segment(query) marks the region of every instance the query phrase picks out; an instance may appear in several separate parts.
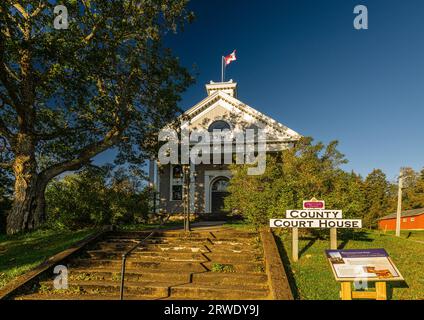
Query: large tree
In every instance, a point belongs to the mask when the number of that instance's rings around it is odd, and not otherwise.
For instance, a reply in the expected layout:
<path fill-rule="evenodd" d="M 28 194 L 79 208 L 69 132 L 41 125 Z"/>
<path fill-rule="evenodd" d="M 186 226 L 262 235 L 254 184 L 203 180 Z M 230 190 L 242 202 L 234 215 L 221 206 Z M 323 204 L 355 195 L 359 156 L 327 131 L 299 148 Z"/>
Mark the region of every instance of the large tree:
<path fill-rule="evenodd" d="M 375 169 L 365 178 L 363 190 L 366 201 L 366 206 L 364 214 L 364 224 L 369 227 L 373 227 L 376 223 L 376 219 L 383 216 L 388 214 L 388 212 L 390 201 L 390 189 L 391 187 L 384 172 L 379 169 Z"/>
<path fill-rule="evenodd" d="M 345 217 L 358 217 L 363 213 L 364 200 L 361 192 L 362 180 L 357 174 L 344 172 L 340 166 L 348 161 L 337 149 L 337 140 L 326 145 L 319 143 L 314 144 L 312 138 L 302 138 L 295 147 L 277 154 L 268 155 L 265 174 L 257 176 L 248 176 L 247 171 L 247 165 L 231 165 L 233 177 L 230 182 L 229 190 L 230 194 L 226 199 L 226 205 L 228 210 L 235 210 L 257 227 L 268 224 L 270 218 L 283 218 L 287 209 L 302 208 L 303 201 L 315 197 L 325 200 L 329 209 L 343 209 Z"/>
<path fill-rule="evenodd" d="M 0 8 L 0 135 L 6 146 L 3 153 L 1 166 L 12 170 L 15 178 L 13 207 L 8 217 L 7 232 L 11 234 L 36 228 L 45 220 L 45 206 L 44 193 L 47 183 L 53 178 L 67 171 L 77 170 L 90 162 L 93 157 L 112 147 L 118 150 L 117 162 L 139 163 L 145 158 L 146 152 L 156 141 L 153 132 L 175 116 L 180 95 L 193 79 L 164 45 L 164 38 L 169 31 L 175 31 L 192 16 L 186 9 L 186 0 L 67 0 L 61 1 L 1 0 Z M 69 25 L 67 29 L 55 29 L 53 22 L 58 14 L 53 12 L 57 4 L 65 5 L 69 14 Z"/>
<path fill-rule="evenodd" d="M 424 180 L 422 174 L 423 172 L 420 173 L 416 172 L 411 168 L 403 168 L 403 178 L 404 182 L 403 184 L 404 188 L 403 197 L 403 210 L 413 209 L 424 208 Z"/>

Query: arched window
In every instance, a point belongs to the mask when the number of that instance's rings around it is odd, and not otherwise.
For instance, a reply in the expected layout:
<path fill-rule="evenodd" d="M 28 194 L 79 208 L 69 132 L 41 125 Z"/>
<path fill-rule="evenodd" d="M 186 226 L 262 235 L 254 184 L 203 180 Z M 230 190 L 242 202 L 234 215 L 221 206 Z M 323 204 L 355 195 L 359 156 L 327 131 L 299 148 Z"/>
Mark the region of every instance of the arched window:
<path fill-rule="evenodd" d="M 212 192 L 227 192 L 227 191 L 229 184 L 229 179 L 224 177 L 220 178 L 219 178 L 213 182 L 212 187 Z"/>
<path fill-rule="evenodd" d="M 231 127 L 228 122 L 227 122 L 223 120 L 216 120 L 218 121 L 214 121 L 209 127 L 208 130 L 209 132 L 213 132 L 215 130 L 222 130 L 220 131 L 227 130 L 231 130 Z"/>

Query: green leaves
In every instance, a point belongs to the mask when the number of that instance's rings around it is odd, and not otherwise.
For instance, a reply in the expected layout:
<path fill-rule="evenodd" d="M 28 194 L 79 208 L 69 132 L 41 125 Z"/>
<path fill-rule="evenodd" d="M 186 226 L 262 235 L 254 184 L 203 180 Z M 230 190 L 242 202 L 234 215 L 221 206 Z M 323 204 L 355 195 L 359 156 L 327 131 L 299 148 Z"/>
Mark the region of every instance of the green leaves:
<path fill-rule="evenodd" d="M 266 173 L 261 176 L 247 176 L 247 166 L 232 165 L 233 177 L 230 182 L 229 190 L 231 194 L 226 200 L 227 209 L 232 210 L 242 215 L 252 224 L 257 227 L 268 224 L 270 218 L 283 218 L 287 209 L 302 208 L 303 200 L 314 197 L 325 200 L 327 209 L 341 209 L 345 218 L 359 218 L 363 219 L 364 226 L 371 228 L 376 226 L 378 218 L 396 211 L 397 193 L 397 186 L 388 182 L 385 174 L 379 169 L 374 170 L 363 180 L 357 173 L 344 171 L 339 167 L 348 161 L 337 149 L 337 141 L 330 142 L 327 146 L 321 143 L 313 144 L 312 138 L 303 138 L 295 148 L 285 151 L 280 154 L 268 155 Z M 418 173 L 408 167 L 405 171 L 405 186 L 403 200 L 403 210 L 424 208 L 424 170 Z"/>
<path fill-rule="evenodd" d="M 104 225 L 108 224 L 137 223 L 144 222 L 147 218 L 149 211 L 149 194 L 147 189 L 141 189 L 140 180 L 135 178 L 135 175 L 120 169 L 112 173 L 112 167 L 104 167 L 100 168 L 88 168 L 76 174 L 66 176 L 61 180 L 56 180 L 50 183 L 46 191 L 47 209 L 49 223 L 52 228 L 67 229 L 76 230 L 84 227 Z"/>
<path fill-rule="evenodd" d="M 193 80 L 185 68 L 181 67 L 177 59 L 163 46 L 162 37 L 177 25 L 184 24 L 190 15 L 185 8 L 187 1 L 181 0 L 145 1 L 141 0 L 131 1 L 126 0 L 106 1 L 101 0 L 81 1 L 69 0 L 64 2 L 52 1 L 27 24 L 32 38 L 26 41 L 16 22 L 17 11 L 12 9 L 14 2 L 6 1 L 0 16 L 10 30 L 14 30 L 6 40 L 3 54 L 0 62 L 16 73 L 16 90 L 9 98 L 14 104 L 0 110 L 0 117 L 8 121 L 9 129 L 15 132 L 20 131 L 15 104 L 23 100 L 29 103 L 20 107 L 35 112 L 35 119 L 27 119 L 26 123 L 37 133 L 38 153 L 63 161 L 70 160 L 80 155 L 81 149 L 95 141 L 101 141 L 112 130 L 117 130 L 130 139 L 122 143 L 141 147 L 147 133 L 142 128 L 150 127 L 148 134 L 161 127 L 175 116 L 179 109 L 177 105 L 180 95 Z M 53 7 L 58 4 L 69 6 L 70 26 L 68 30 L 56 30 L 50 27 L 54 18 Z M 25 79 L 20 65 L 23 46 L 29 50 L 31 67 L 26 72 L 30 78 Z M 32 100 L 24 96 L 23 83 L 31 80 L 35 95 Z M 30 14 L 37 6 L 22 0 L 22 5 Z M 9 94 L 4 82 L 0 80 L 0 92 Z M 92 151 L 91 157 L 104 150 Z M 63 141 L 68 142 L 65 150 Z"/>
<path fill-rule="evenodd" d="M 265 174 L 261 176 L 248 176 L 245 166 L 232 166 L 233 177 L 230 183 L 230 196 L 226 199 L 227 209 L 236 210 L 257 227 L 268 224 L 270 218 L 283 218 L 287 209 L 302 208 L 303 200 L 315 197 L 326 200 L 328 208 L 343 209 L 346 217 L 357 217 L 362 213 L 364 200 L 360 191 L 361 187 L 361 178 L 353 173 L 347 173 L 340 169 L 340 165 L 346 163 L 346 159 L 337 149 L 337 141 L 332 142 L 327 146 L 321 143 L 313 144 L 312 138 L 303 138 L 295 148 L 285 151 L 280 154 L 268 155 Z"/>
<path fill-rule="evenodd" d="M 78 170 L 90 163 L 92 158 L 110 148 L 117 148 L 117 162 L 142 165 L 145 159 L 156 152 L 157 144 L 156 133 L 179 113 L 178 103 L 181 93 L 194 81 L 189 73 L 163 44 L 164 35 L 186 23 L 190 15 L 186 10 L 187 0 L 109 0 L 23 1 L 2 0 L 0 4 L 0 114 L 0 134 L 7 137 L 8 154 L 13 158 L 31 159 L 30 168 L 36 168 L 36 172 L 31 172 L 32 181 L 26 181 L 29 186 L 41 176 L 44 193 L 44 185 L 53 178 L 65 172 Z M 53 23 L 55 19 L 54 9 L 56 5 L 66 5 L 69 25 L 67 29 L 55 29 Z M 13 211 L 17 222 L 23 217 L 31 217 L 34 213 L 30 211 L 43 206 L 31 202 L 27 209 L 16 205 Z M 14 192 L 21 192 L 21 199 L 26 193 L 25 187 Z M 17 143 L 18 136 L 22 139 Z"/>

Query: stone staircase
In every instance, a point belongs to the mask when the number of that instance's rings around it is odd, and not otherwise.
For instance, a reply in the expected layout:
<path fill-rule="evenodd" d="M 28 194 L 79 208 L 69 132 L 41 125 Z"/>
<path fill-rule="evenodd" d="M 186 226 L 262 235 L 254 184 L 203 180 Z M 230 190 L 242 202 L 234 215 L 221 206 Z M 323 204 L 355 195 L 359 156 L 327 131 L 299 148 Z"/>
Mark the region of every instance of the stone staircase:
<path fill-rule="evenodd" d="M 142 244 L 128 257 L 126 265 L 124 299 L 130 300 L 170 299 L 175 300 L 195 299 L 202 300 L 230 300 L 271 299 L 267 276 L 263 259 L 262 245 L 257 234 L 221 227 L 207 230 L 200 229 L 189 234 L 179 231 L 164 231 L 156 233 Z M 18 295 L 14 299 L 59 300 L 112 300 L 119 299 L 120 285 L 121 256 L 148 234 L 140 232 L 127 232 L 125 233 L 114 233 L 94 244 L 87 246 L 84 251 L 67 262 L 69 277 L 67 290 L 54 290 L 51 276 L 37 278 L 38 283 L 22 294 Z"/>

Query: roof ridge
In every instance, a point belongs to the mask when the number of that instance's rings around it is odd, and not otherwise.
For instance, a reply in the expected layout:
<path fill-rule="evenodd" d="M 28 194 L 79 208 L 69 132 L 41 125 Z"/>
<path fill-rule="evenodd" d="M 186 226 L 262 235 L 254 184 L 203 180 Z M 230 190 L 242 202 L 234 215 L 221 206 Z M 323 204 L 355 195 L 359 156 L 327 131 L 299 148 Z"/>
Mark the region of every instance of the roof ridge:
<path fill-rule="evenodd" d="M 418 215 L 424 214 L 424 208 L 416 208 L 418 209 L 414 209 L 406 210 L 401 212 L 401 217 L 417 216 Z M 397 212 L 395 212 L 388 215 L 382 217 L 376 220 L 382 220 L 396 217 L 397 216 Z"/>

